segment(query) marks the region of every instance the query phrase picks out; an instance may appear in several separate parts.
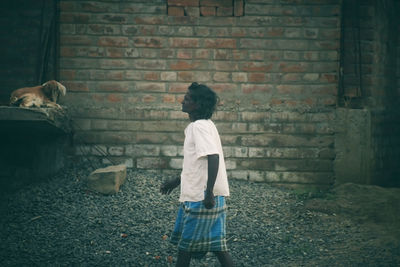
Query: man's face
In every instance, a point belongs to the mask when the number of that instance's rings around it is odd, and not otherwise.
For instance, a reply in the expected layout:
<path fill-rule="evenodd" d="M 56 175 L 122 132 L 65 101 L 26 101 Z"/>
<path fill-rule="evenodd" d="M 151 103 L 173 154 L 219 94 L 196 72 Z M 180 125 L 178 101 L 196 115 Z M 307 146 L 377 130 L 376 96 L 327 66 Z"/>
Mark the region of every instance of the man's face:
<path fill-rule="evenodd" d="M 196 105 L 193 101 L 190 95 L 190 91 L 188 91 L 185 95 L 183 101 L 181 102 L 182 106 L 182 112 L 184 112 L 190 114 L 194 111 L 196 110 Z"/>

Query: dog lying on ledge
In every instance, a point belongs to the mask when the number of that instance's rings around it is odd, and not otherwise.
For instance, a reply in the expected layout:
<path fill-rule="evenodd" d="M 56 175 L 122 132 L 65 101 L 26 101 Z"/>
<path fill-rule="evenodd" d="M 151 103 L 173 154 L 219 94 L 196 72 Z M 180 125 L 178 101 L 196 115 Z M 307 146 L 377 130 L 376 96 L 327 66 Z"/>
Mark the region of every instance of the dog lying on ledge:
<path fill-rule="evenodd" d="M 32 87 L 26 87 L 17 89 L 11 93 L 10 101 L 10 105 L 14 106 L 25 107 L 49 107 L 62 108 L 57 103 L 60 97 L 66 95 L 66 88 L 60 83 L 54 80 L 50 80 L 43 84 L 38 86 Z"/>

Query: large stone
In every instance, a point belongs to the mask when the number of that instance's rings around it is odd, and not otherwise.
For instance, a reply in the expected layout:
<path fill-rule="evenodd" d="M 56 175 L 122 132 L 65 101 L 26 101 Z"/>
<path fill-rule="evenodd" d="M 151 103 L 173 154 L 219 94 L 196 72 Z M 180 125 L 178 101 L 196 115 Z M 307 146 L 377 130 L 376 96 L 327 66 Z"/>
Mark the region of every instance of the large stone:
<path fill-rule="evenodd" d="M 113 194 L 119 191 L 121 185 L 125 182 L 127 173 L 126 170 L 126 165 L 123 164 L 119 165 L 115 165 L 104 168 L 97 169 L 90 174 L 87 179 L 87 185 L 89 189 L 103 194 Z"/>

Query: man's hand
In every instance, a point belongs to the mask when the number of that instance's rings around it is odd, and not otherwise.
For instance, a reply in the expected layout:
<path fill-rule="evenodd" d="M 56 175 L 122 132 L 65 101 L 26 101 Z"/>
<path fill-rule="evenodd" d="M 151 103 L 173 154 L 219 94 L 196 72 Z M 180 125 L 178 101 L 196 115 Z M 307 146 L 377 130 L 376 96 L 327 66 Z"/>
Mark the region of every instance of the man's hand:
<path fill-rule="evenodd" d="M 210 209 L 214 207 L 215 205 L 215 201 L 213 192 L 206 191 L 205 200 L 204 198 L 203 203 L 206 209 Z"/>
<path fill-rule="evenodd" d="M 180 178 L 178 178 L 174 180 L 170 180 L 163 183 L 160 188 L 160 192 L 163 194 L 170 194 L 173 190 L 174 189 L 180 184 Z"/>

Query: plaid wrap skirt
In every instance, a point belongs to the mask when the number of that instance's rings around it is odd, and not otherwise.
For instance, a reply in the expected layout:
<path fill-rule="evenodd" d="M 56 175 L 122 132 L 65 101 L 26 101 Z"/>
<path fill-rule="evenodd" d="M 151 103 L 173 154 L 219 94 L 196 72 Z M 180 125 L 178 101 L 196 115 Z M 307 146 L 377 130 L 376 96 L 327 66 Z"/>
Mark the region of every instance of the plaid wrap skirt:
<path fill-rule="evenodd" d="M 180 250 L 191 252 L 225 251 L 227 251 L 226 238 L 226 210 L 225 197 L 216 195 L 215 200 L 216 205 L 211 209 L 206 209 L 202 201 L 196 202 L 185 202 L 180 205 L 173 232 L 171 236 L 171 243 L 177 245 Z"/>

